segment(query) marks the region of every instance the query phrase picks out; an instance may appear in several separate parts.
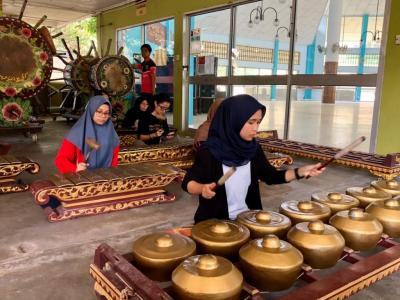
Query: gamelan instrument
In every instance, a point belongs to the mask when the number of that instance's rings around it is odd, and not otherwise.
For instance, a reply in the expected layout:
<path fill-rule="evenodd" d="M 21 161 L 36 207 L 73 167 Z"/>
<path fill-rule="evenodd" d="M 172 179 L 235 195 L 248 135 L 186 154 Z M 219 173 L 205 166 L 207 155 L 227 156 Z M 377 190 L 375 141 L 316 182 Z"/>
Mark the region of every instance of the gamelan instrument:
<path fill-rule="evenodd" d="M 373 186 L 367 186 L 365 187 L 351 187 L 346 190 L 346 194 L 358 199 L 360 203 L 360 207 L 366 207 L 370 204 L 376 201 L 382 201 L 387 200 L 392 198 L 392 195 L 380 189 L 378 189 Z"/>
<path fill-rule="evenodd" d="M 318 269 L 328 268 L 334 266 L 341 257 L 343 251 L 345 246 L 345 241 L 344 239 L 337 229 L 332 226 L 324 224 L 321 220 L 316 221 L 299 223 L 292 227 L 288 233 L 287 238 L 288 242 L 289 242 L 303 253 L 305 262 L 313 268 Z"/>
<path fill-rule="evenodd" d="M 177 179 L 181 179 L 184 175 L 183 171 L 172 166 L 163 166 L 146 163 L 141 164 L 120 166 L 115 168 L 110 168 L 90 169 L 76 173 L 58 174 L 49 176 L 47 180 L 43 180 L 35 181 L 31 186 L 31 191 L 37 204 L 42 205 L 46 205 L 51 197 L 55 199 L 59 202 L 59 206 L 54 209 L 47 207 L 44 210 L 50 222 L 60 221 L 82 216 L 86 216 L 133 208 L 158 203 L 169 202 L 175 200 L 175 195 L 171 194 L 164 190 L 165 186 Z"/>
<path fill-rule="evenodd" d="M 197 223 L 192 230 L 192 238 L 197 242 L 197 250 L 199 253 L 212 254 L 229 258 L 233 258 L 237 257 L 238 252 L 241 246 L 245 244 L 250 239 L 250 233 L 247 227 L 235 222 L 212 219 L 213 220 L 207 220 Z"/>
<path fill-rule="evenodd" d="M 0 155 L 0 194 L 5 193 L 26 191 L 29 187 L 28 185 L 16 181 L 15 177 L 22 173 L 24 170 L 32 174 L 37 174 L 40 170 L 39 164 L 33 161 L 28 158 L 20 156 L 8 155 Z"/>
<path fill-rule="evenodd" d="M 225 300 L 239 300 L 242 289 L 243 281 L 243 275 L 228 259 L 210 254 L 194 256 L 188 258 L 175 269 L 172 274 L 172 283 L 175 293 L 175 299 L 180 300 L 202 300 L 206 299 Z"/>
<path fill-rule="evenodd" d="M 273 291 L 283 290 L 289 288 L 297 279 L 301 272 L 301 267 L 303 263 L 303 256 L 300 251 L 287 242 L 280 240 L 276 235 L 266 235 L 265 237 L 253 240 L 241 248 L 239 253 L 240 257 L 240 261 L 246 279 L 251 284 L 262 290 Z"/>
<path fill-rule="evenodd" d="M 342 299 L 351 295 L 398 270 L 400 266 L 400 244 L 382 235 L 378 245 L 384 249 L 377 253 L 364 256 L 359 255 L 349 248 L 345 248 L 338 258 L 337 253 L 343 246 L 343 237 L 336 246 L 335 242 L 341 235 L 330 226 L 321 224 L 319 220 L 305 225 L 297 224 L 292 230 L 300 229 L 300 234 L 292 236 L 300 243 L 308 239 L 307 248 L 298 249 L 288 242 L 280 240 L 274 234 L 250 241 L 238 249 L 240 261 L 237 265 L 235 260 L 229 261 L 225 258 L 212 254 L 189 256 L 171 273 L 172 284 L 163 280 L 168 280 L 169 276 L 162 278 L 164 290 L 160 289 L 160 284 L 144 275 L 149 271 L 134 259 L 130 262 L 128 254 L 123 256 L 106 244 L 100 245 L 96 250 L 93 263 L 90 267 L 90 273 L 95 281 L 95 291 L 99 299 L 103 297 L 113 299 L 145 299 L 152 300 L 167 299 L 221 299 L 262 300 L 266 290 L 267 296 L 282 300 L 335 299 Z M 151 251 L 151 263 L 160 258 L 160 272 L 164 272 L 165 268 L 169 268 L 168 259 L 186 254 L 194 249 L 185 241 L 179 255 L 175 242 L 171 242 L 171 235 L 180 234 L 192 239 L 192 232 L 189 226 L 151 235 L 145 235 L 136 246 L 147 252 L 146 258 Z M 327 269 L 321 277 L 319 271 L 302 262 L 305 257 L 323 245 L 328 246 L 321 254 L 314 253 L 328 263 L 341 259 L 342 263 L 336 267 Z M 273 293 L 290 287 L 291 289 L 278 294 Z"/>
<path fill-rule="evenodd" d="M 312 194 L 311 199 L 313 201 L 314 201 L 327 205 L 331 210 L 332 214 L 334 214 L 339 211 L 346 210 L 348 210 L 355 207 L 358 207 L 360 204 L 359 200 L 349 195 L 344 194 L 336 192 L 319 192 L 321 193 L 316 193 Z"/>
<path fill-rule="evenodd" d="M 290 218 L 293 224 L 310 221 L 321 220 L 324 222 L 328 221 L 331 214 L 331 211 L 328 205 L 312 201 L 307 200 L 303 201 L 290 200 L 282 203 L 280 207 L 280 213 Z"/>
<path fill-rule="evenodd" d="M 400 237 L 400 198 L 396 199 L 392 199 L 380 201 L 376 201 L 367 206 L 366 212 L 370 214 L 378 220 L 383 226 L 383 232 L 393 238 L 397 238 Z"/>
<path fill-rule="evenodd" d="M 172 271 L 182 262 L 187 258 L 195 254 L 196 249 L 196 245 L 194 241 L 188 237 L 178 234 L 168 234 L 160 232 L 162 233 L 154 233 L 143 236 L 137 239 L 133 244 L 133 258 L 136 264 L 147 276 L 153 280 L 162 281 L 167 281 L 171 280 Z"/>
<path fill-rule="evenodd" d="M 376 189 L 381 190 L 392 195 L 394 197 L 400 195 L 400 184 L 398 181 L 394 180 L 376 180 L 371 183 L 371 186 L 375 187 Z"/>
<path fill-rule="evenodd" d="M 368 250 L 376 246 L 380 239 L 383 232 L 383 226 L 375 217 L 370 214 L 365 212 L 360 208 L 353 208 L 348 211 L 341 211 L 337 213 L 330 219 L 329 223 L 337 229 L 341 233 L 345 240 L 347 246 L 354 250 L 363 251 Z"/>
<path fill-rule="evenodd" d="M 15 97 L 17 98 L 28 99 L 34 96 L 47 85 L 50 79 L 53 68 L 53 55 L 46 40 L 43 37 L 38 28 L 45 18 L 40 20 L 34 27 L 30 25 L 19 18 L 4 17 L 0 17 L 0 55 L 1 59 L 0 70 L 0 98 Z"/>
<path fill-rule="evenodd" d="M 332 158 L 326 161 L 320 166 L 319 165 L 318 170 L 320 170 L 328 165 L 334 161 L 339 159 L 355 148 L 367 139 L 363 136 L 357 139 L 347 146 L 340 151 L 335 154 Z M 305 177 L 307 178 L 307 179 L 311 177 L 309 175 Z"/>
<path fill-rule="evenodd" d="M 123 96 L 127 94 L 132 90 L 134 83 L 134 74 L 133 70 L 129 61 L 126 57 L 117 55 L 109 55 L 100 59 L 91 69 L 90 78 L 91 78 L 91 82 L 95 89 L 104 91 L 107 95 L 115 97 Z"/>
<path fill-rule="evenodd" d="M 134 252 L 140 250 L 144 255 L 135 254 L 130 262 L 105 243 L 96 250 L 94 262 L 90 268 L 90 274 L 95 280 L 95 290 L 98 297 L 117 299 L 127 294 L 134 299 L 158 300 L 163 299 L 222 299 L 259 300 L 267 298 L 283 300 L 342 299 L 351 295 L 400 269 L 400 244 L 395 238 L 400 237 L 400 195 L 390 199 L 374 201 L 369 204 L 365 211 L 361 208 L 352 206 L 358 201 L 349 196 L 337 192 L 333 193 L 321 192 L 312 196 L 323 203 L 312 201 L 287 201 L 282 204 L 281 211 L 287 216 L 271 211 L 246 211 L 238 215 L 237 221 L 207 220 L 192 226 L 176 228 L 159 233 L 148 234 L 135 241 Z M 334 204 L 335 213 L 328 221 L 331 211 L 325 202 Z M 152 280 L 163 281 L 164 291 L 160 290 L 158 283 Z M 162 276 L 153 278 L 156 267 Z M 176 266 L 179 259 L 180 263 L 172 272 L 172 265 Z M 271 232 L 279 233 L 283 240 Z M 294 225 L 289 229 L 290 219 Z M 253 239 L 249 239 L 250 232 Z M 193 252 L 197 249 L 197 255 Z"/>
<path fill-rule="evenodd" d="M 257 139 L 264 152 L 277 152 L 325 161 L 331 160 L 333 156 L 337 153 L 339 149 L 332 147 L 300 142 L 291 140 L 279 139 L 276 130 L 268 132 L 259 132 Z M 391 180 L 400 175 L 400 153 L 393 153 L 385 155 L 379 155 L 374 153 L 370 153 L 355 151 L 351 151 L 340 158 L 335 160 L 335 163 L 343 165 L 367 170 L 374 175 L 382 178 L 386 180 Z"/>
<path fill-rule="evenodd" d="M 282 214 L 272 211 L 252 210 L 241 212 L 237 217 L 237 222 L 241 224 L 246 226 L 250 231 L 251 238 L 262 238 L 266 235 L 273 234 L 277 236 L 282 239 L 286 237 L 286 235 L 292 224 L 289 218 Z"/>
<path fill-rule="evenodd" d="M 176 138 L 176 139 L 159 144 L 156 145 L 135 147 L 136 146 L 128 147 L 122 147 L 118 155 L 119 165 L 135 164 L 143 161 L 152 162 L 163 165 L 172 165 L 176 167 L 185 169 L 190 167 L 193 165 L 194 157 L 193 140 L 188 138 Z"/>

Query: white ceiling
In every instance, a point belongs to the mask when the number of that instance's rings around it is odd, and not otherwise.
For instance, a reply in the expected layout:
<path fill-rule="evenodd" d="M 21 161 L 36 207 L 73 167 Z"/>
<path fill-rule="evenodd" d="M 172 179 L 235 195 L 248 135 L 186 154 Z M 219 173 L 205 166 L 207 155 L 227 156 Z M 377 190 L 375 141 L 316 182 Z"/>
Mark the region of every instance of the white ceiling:
<path fill-rule="evenodd" d="M 25 10 L 23 20 L 31 24 L 36 23 L 44 14 L 48 17 L 44 24 L 44 25 L 52 27 L 59 27 L 69 22 L 77 20 L 96 13 L 98 11 L 122 2 L 121 0 L 67 0 L 69 1 L 61 0 L 29 0 Z M 18 16 L 23 2 L 22 0 L 3 0 L 3 14 L 10 15 Z"/>
<path fill-rule="evenodd" d="M 129 2 L 129 0 L 46 0 L 29 0 L 25 11 L 23 20 L 34 25 L 45 13 L 48 18 L 44 24 L 48 26 L 57 27 L 64 25 L 69 22 L 80 19 L 86 16 L 94 14 L 99 11 L 117 4 Z M 298 7 L 299 10 L 298 15 L 299 24 L 298 28 L 302 31 L 303 38 L 308 40 L 308 35 L 315 31 L 315 26 L 317 26 L 326 6 L 327 0 L 298 0 Z M 343 12 L 347 15 L 362 15 L 368 13 L 371 15 L 375 15 L 377 0 L 344 0 Z M 271 6 L 275 7 L 279 12 L 280 25 L 288 26 L 290 14 L 290 7 L 291 0 L 287 0 L 282 4 L 282 0 L 264 0 L 264 7 Z M 22 0 L 3 0 L 3 12 L 7 15 L 18 15 L 22 4 Z M 213 33 L 223 32 L 229 24 L 229 21 L 215 19 L 210 21 L 207 25 L 213 28 Z M 250 9 L 256 6 L 261 2 L 257 2 L 246 6 L 238 17 L 240 22 L 247 23 Z M 264 36 L 269 35 L 274 36 L 276 29 L 264 25 L 265 29 Z M 382 14 L 384 10 L 385 1 L 381 0 L 379 12 Z M 250 36 L 257 31 L 253 30 L 245 33 Z M 146 0 L 149 1 L 169 1 L 167 0 Z M 187 1 L 201 1 L 199 0 L 184 0 Z"/>
<path fill-rule="evenodd" d="M 273 26 L 274 13 L 270 10 L 267 10 L 264 21 L 257 25 L 254 23 L 252 29 L 248 27 L 249 18 L 251 10 L 260 5 L 261 1 L 239 6 L 236 17 L 236 26 L 237 38 L 252 41 L 258 41 L 273 40 L 276 33 L 277 27 Z M 299 0 L 297 6 L 297 42 L 301 44 L 310 44 L 314 38 L 316 30 L 320 22 L 321 18 L 326 12 L 328 0 Z M 196 18 L 195 27 L 202 27 L 202 34 L 215 35 L 226 35 L 229 30 L 229 16 L 228 12 L 216 12 L 211 15 L 200 16 Z M 343 0 L 343 16 L 360 16 L 367 14 L 375 17 L 377 0 Z M 283 0 L 264 0 L 263 5 L 264 9 L 267 7 L 272 7 L 276 9 L 278 13 L 279 25 L 289 27 L 290 21 L 290 10 L 291 0 L 281 1 Z M 385 0 L 380 0 L 378 14 L 383 16 Z M 279 33 L 279 40 L 288 40 L 286 32 L 284 30 Z M 252 14 L 254 20 L 255 13 Z"/>

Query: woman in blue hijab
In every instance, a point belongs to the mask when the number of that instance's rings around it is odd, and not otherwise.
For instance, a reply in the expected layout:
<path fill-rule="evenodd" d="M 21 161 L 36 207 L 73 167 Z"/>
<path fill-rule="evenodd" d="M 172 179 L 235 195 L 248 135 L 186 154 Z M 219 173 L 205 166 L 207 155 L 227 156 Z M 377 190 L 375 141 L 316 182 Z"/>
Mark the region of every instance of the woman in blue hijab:
<path fill-rule="evenodd" d="M 84 113 L 71 129 L 65 137 L 54 162 L 61 173 L 76 172 L 82 171 L 87 169 L 104 168 L 118 166 L 119 138 L 115 131 L 110 117 L 112 112 L 110 102 L 103 96 L 94 96 L 89 101 Z M 86 142 L 88 138 L 93 140 L 100 145 L 99 149 L 91 151 L 91 149 Z"/>
<path fill-rule="evenodd" d="M 263 181 L 268 184 L 278 184 L 285 183 L 308 176 L 318 176 L 324 169 L 318 171 L 319 164 L 309 165 L 291 170 L 276 170 L 267 160 L 262 149 L 256 140 L 257 131 L 267 109 L 254 98 L 248 95 L 239 95 L 225 99 L 220 105 L 211 124 L 207 140 L 197 153 L 193 167 L 187 172 L 181 187 L 190 194 L 199 195 L 199 205 L 194 218 L 196 223 L 200 221 L 213 218 L 222 219 L 235 219 L 238 214 L 249 209 L 262 209 L 259 187 L 259 181 Z M 222 187 L 217 187 L 215 182 L 233 167 L 237 169 Z"/>

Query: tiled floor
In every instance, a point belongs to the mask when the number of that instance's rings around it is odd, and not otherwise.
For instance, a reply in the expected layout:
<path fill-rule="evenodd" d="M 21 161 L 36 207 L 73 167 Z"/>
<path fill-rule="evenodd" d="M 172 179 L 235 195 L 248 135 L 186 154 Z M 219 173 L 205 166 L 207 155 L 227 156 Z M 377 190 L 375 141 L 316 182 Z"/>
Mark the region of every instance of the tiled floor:
<path fill-rule="evenodd" d="M 344 147 L 360 136 L 366 136 L 367 140 L 356 150 L 369 152 L 370 135 L 372 126 L 373 102 L 338 102 L 335 104 L 324 104 L 314 101 L 296 101 L 291 104 L 289 135 L 289 139 L 293 140 L 321 145 L 337 147 Z M 283 136 L 284 125 L 285 101 L 261 101 L 267 108 L 267 112 L 260 126 L 260 130 L 264 130 L 277 129 L 280 137 Z M 207 114 L 200 114 L 193 117 L 193 127 L 196 128 L 207 118 Z"/>

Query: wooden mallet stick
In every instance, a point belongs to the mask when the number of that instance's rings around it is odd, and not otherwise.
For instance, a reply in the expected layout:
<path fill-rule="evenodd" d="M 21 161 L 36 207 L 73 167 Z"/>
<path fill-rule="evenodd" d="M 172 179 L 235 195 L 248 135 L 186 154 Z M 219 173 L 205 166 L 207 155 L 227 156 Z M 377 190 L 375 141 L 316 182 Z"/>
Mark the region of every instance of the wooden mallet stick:
<path fill-rule="evenodd" d="M 90 154 L 93 150 L 97 150 L 102 146 L 96 142 L 97 141 L 92 138 L 86 138 L 85 142 L 86 142 L 90 149 L 85 158 L 85 163 L 87 162 L 90 156 Z"/>
<path fill-rule="evenodd" d="M 236 168 L 237 167 L 233 166 L 217 181 L 217 184 L 213 190 L 215 191 L 217 188 L 225 184 L 225 182 L 236 172 Z"/>
<path fill-rule="evenodd" d="M 365 136 L 361 136 L 340 151 L 335 154 L 336 155 L 321 165 L 317 170 L 320 170 L 328 165 L 333 162 L 333 161 L 338 159 L 345 155 L 353 149 L 357 147 L 359 145 L 366 140 L 366 137 Z M 310 178 L 309 174 L 307 177 L 306 175 L 306 179 Z"/>

